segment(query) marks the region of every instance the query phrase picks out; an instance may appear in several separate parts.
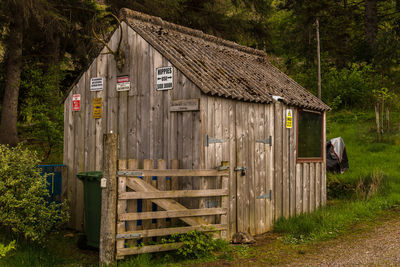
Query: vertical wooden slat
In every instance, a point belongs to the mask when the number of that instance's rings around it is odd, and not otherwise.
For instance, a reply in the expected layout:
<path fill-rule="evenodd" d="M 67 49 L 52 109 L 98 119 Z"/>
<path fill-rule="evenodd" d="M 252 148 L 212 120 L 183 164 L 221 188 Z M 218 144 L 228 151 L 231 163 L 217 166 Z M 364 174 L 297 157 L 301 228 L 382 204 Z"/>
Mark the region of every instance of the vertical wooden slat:
<path fill-rule="evenodd" d="M 236 163 L 236 126 L 235 128 L 236 122 L 236 103 L 232 100 L 225 100 L 229 103 L 228 106 L 228 111 L 229 117 L 228 121 L 229 133 L 229 159 L 230 165 L 229 188 L 229 193 L 230 191 L 229 200 L 229 216 L 228 220 L 229 230 L 228 237 L 230 238 L 236 231 L 236 214 L 237 212 L 236 207 L 237 199 L 236 195 L 237 191 L 236 176 L 234 170 Z"/>
<path fill-rule="evenodd" d="M 315 204 L 316 208 L 319 208 L 321 200 L 321 184 L 320 186 L 321 178 L 321 163 L 316 163 L 315 166 Z"/>
<path fill-rule="evenodd" d="M 127 207 L 127 201 L 125 200 L 119 200 L 118 198 L 117 205 L 117 214 L 118 214 L 117 218 L 122 214 L 126 213 Z M 117 195 L 126 192 L 126 177 L 122 176 L 118 177 L 118 190 Z M 119 159 L 118 162 L 118 170 L 123 171 L 127 169 L 127 160 L 123 159 Z M 118 219 L 117 226 L 117 233 L 121 233 L 125 231 L 125 221 L 122 221 Z M 116 244 L 116 248 L 117 250 L 125 247 L 125 240 L 117 240 Z"/>
<path fill-rule="evenodd" d="M 201 122 L 200 129 L 200 158 L 201 156 L 200 163 L 200 167 L 204 169 L 208 166 L 208 155 L 207 153 L 208 149 L 205 144 L 206 140 L 205 141 L 205 136 L 207 133 L 208 119 L 209 119 L 208 112 L 208 96 L 202 95 L 200 98 L 200 118 Z M 200 182 L 199 187 L 200 190 L 208 188 L 207 187 L 207 178 L 203 177 L 199 177 Z M 200 198 L 199 201 L 199 208 L 206 208 L 206 198 Z"/>
<path fill-rule="evenodd" d="M 128 26 L 128 42 L 130 49 L 129 54 L 131 65 L 129 69 L 129 75 L 131 79 L 131 89 L 128 93 L 128 115 L 127 128 L 128 132 L 127 141 L 127 157 L 131 159 L 138 159 L 138 153 L 139 147 L 138 136 L 140 132 L 140 128 L 138 126 L 138 122 L 140 117 L 140 112 L 138 112 L 138 101 L 139 97 L 138 92 L 138 66 L 139 68 L 138 60 L 139 56 L 138 41 L 139 36 Z"/>
<path fill-rule="evenodd" d="M 229 176 L 222 176 L 221 185 L 221 189 L 228 189 L 229 187 Z M 228 209 L 229 207 L 229 196 L 222 196 L 221 199 L 221 207 L 224 208 Z M 220 223 L 224 225 L 227 225 L 228 223 L 228 215 L 226 214 L 222 214 L 224 215 L 221 215 Z M 228 233 L 229 231 L 224 230 L 222 231 L 221 232 L 221 238 L 226 240 L 227 239 L 229 238 Z M 222 167 L 229 166 L 229 162 L 228 161 L 224 161 L 220 163 Z"/>
<path fill-rule="evenodd" d="M 274 186 L 275 212 L 274 216 L 275 220 L 283 216 L 282 203 L 283 192 L 282 189 L 283 184 L 283 180 L 282 173 L 283 175 L 282 166 L 282 149 L 283 151 L 282 142 L 282 106 L 279 102 L 274 104 L 275 110 L 275 125 L 274 130 L 275 128 L 274 137 L 274 173 L 275 171 L 274 178 L 275 176 L 274 182 Z"/>
<path fill-rule="evenodd" d="M 305 213 L 309 212 L 309 169 L 310 171 L 309 164 L 307 163 L 302 163 L 303 167 L 302 177 L 303 187 L 303 195 L 302 193 L 303 199 L 303 212 Z"/>
<path fill-rule="evenodd" d="M 138 77 L 138 90 L 137 111 L 138 127 L 140 128 L 138 132 L 139 156 L 138 160 L 141 161 L 145 159 L 150 157 L 150 116 L 151 112 L 150 99 L 150 85 L 149 76 L 150 68 L 149 45 L 139 36 L 137 40 L 138 57 L 137 64 L 139 65 L 137 77 Z"/>
<path fill-rule="evenodd" d="M 98 171 L 102 169 L 103 163 L 103 135 L 106 130 L 106 118 L 107 114 L 106 111 L 107 101 L 106 97 L 108 88 L 107 87 L 107 72 L 108 68 L 107 65 L 108 59 L 107 55 L 100 54 L 97 60 L 97 77 L 103 77 L 103 90 L 95 93 L 95 98 L 102 98 L 102 113 L 101 118 L 95 120 L 95 156 L 95 170 Z"/>
<path fill-rule="evenodd" d="M 159 106 L 158 109 L 156 103 L 157 98 L 155 95 L 158 93 L 153 86 L 154 72 L 154 48 L 150 45 L 148 45 L 148 58 L 149 66 L 145 75 L 144 79 L 146 79 L 146 87 L 144 88 L 146 91 L 146 95 L 148 95 L 149 101 L 148 106 L 143 111 L 147 113 L 148 117 L 147 125 L 148 137 L 148 146 L 146 146 L 148 155 L 147 157 L 154 160 L 158 160 L 155 153 L 155 149 L 154 142 L 156 142 L 155 135 L 156 135 L 155 131 L 160 131 L 160 129 L 154 129 L 154 125 L 158 123 L 156 120 L 158 111 L 159 111 Z M 161 127 L 157 124 L 157 128 Z"/>
<path fill-rule="evenodd" d="M 223 113 L 222 104 L 222 99 L 220 98 L 216 98 L 214 99 L 215 105 L 214 114 L 215 118 L 214 123 L 214 137 L 219 139 L 223 139 L 223 123 L 222 125 L 223 116 L 222 111 Z M 217 143 L 212 145 L 215 146 L 215 156 L 214 167 L 219 166 L 223 158 L 222 156 L 223 150 L 223 146 L 225 146 L 228 144 L 225 142 L 223 143 Z M 221 188 L 221 177 L 217 177 L 215 178 L 211 178 L 212 184 L 213 184 L 212 188 Z M 214 198 L 210 198 L 212 199 L 213 207 L 219 206 L 220 204 L 220 199 L 215 197 Z M 217 222 L 217 219 L 214 215 L 213 222 Z"/>
<path fill-rule="evenodd" d="M 282 112 L 282 148 L 283 153 L 282 156 L 282 171 L 283 181 L 282 185 L 283 197 L 282 196 L 283 216 L 286 218 L 288 218 L 290 214 L 290 188 L 289 181 L 290 183 L 289 176 L 290 171 L 289 168 L 289 132 L 290 130 L 286 128 L 286 112 L 287 108 L 288 107 L 284 106 Z"/>
<path fill-rule="evenodd" d="M 148 212 L 152 211 L 152 202 L 149 200 L 144 200 L 142 201 L 143 205 L 142 208 L 143 212 Z M 154 165 L 154 163 L 152 159 L 145 159 L 143 162 L 143 169 L 153 169 Z M 152 224 L 151 220 L 143 220 L 142 225 L 143 225 L 143 229 L 150 229 L 152 228 Z M 151 184 L 152 180 L 152 177 L 150 176 L 147 176 L 143 177 L 143 179 L 146 183 Z M 149 241 L 149 239 L 148 238 L 144 238 L 144 241 L 145 243 Z"/>
<path fill-rule="evenodd" d="M 179 182 L 178 177 L 171 177 L 171 190 L 178 190 L 179 186 Z M 179 169 L 179 160 L 175 159 L 172 159 L 170 165 L 171 167 L 169 168 L 174 169 Z M 171 219 L 171 225 L 176 226 L 178 221 L 176 218 L 172 218 L 174 219 Z"/>
<path fill-rule="evenodd" d="M 208 97 L 207 104 L 207 117 L 208 115 L 207 122 L 206 132 L 209 137 L 215 137 L 215 111 L 214 113 L 215 107 L 215 97 Z M 215 162 L 216 154 L 216 148 L 215 144 L 211 144 L 205 148 L 206 158 L 206 168 L 215 168 L 216 166 Z M 203 186 L 206 189 L 212 189 L 214 185 L 213 181 L 208 177 L 206 177 Z M 209 207 L 212 203 L 213 199 L 208 196 L 205 200 L 205 207 Z M 205 218 L 211 223 L 215 222 L 214 216 L 209 216 Z"/>
<path fill-rule="evenodd" d="M 137 200 L 128 200 L 127 203 L 127 212 L 129 213 L 133 213 L 138 211 L 137 208 Z M 139 165 L 137 159 L 129 159 L 128 162 L 128 168 L 131 169 L 138 169 L 139 167 Z M 127 224 L 127 229 L 128 231 L 132 231 L 137 229 L 137 221 L 128 221 Z M 126 243 L 130 246 L 133 246 L 134 244 L 134 240 L 130 240 Z M 128 188 L 129 191 L 133 191 L 131 190 Z"/>
<path fill-rule="evenodd" d="M 259 143 L 255 143 L 255 165 L 254 169 L 255 185 L 254 192 L 255 190 L 255 199 L 256 217 L 255 222 L 256 220 L 255 228 L 256 234 L 260 234 L 265 232 L 265 207 L 266 199 L 257 199 L 258 196 L 264 195 L 266 191 L 265 186 L 266 178 L 267 180 L 266 173 L 265 144 Z M 255 123 L 256 121 L 255 134 L 256 140 L 261 139 L 265 139 L 265 134 L 264 134 L 266 126 L 265 123 L 265 112 L 264 105 L 256 105 L 255 114 L 256 112 Z"/>
<path fill-rule="evenodd" d="M 235 168 L 243 165 L 244 161 L 243 159 L 244 141 L 243 127 L 242 110 L 242 102 L 237 101 L 236 104 L 236 145 L 236 164 Z M 235 209 L 237 214 L 236 218 L 237 222 L 237 232 L 241 232 L 246 231 L 244 223 L 244 209 L 243 211 L 244 206 L 243 204 L 244 200 L 243 191 L 243 182 L 244 178 L 241 175 L 240 171 L 235 171 L 234 179 L 236 179 L 236 187 L 237 201 Z"/>
<path fill-rule="evenodd" d="M 252 176 L 248 174 L 248 170 L 246 170 L 244 176 L 241 176 L 242 184 L 241 188 L 242 190 L 243 200 L 242 207 L 244 210 L 244 214 L 243 219 L 245 232 L 250 233 L 250 193 L 249 182 Z M 243 126 L 243 135 L 244 143 L 242 163 L 240 166 L 243 167 L 248 168 L 249 158 L 248 160 L 250 144 L 249 135 L 249 122 L 248 118 L 249 110 L 249 105 L 243 103 L 242 108 L 242 119 L 244 119 Z"/>
<path fill-rule="evenodd" d="M 108 65 L 107 93 L 107 131 L 105 132 L 110 132 L 117 133 L 118 127 L 117 129 L 118 123 L 118 95 L 116 91 L 116 80 L 117 72 L 116 63 L 113 55 L 109 54 L 107 59 Z M 109 45 L 111 49 L 116 49 L 118 45 L 120 36 L 120 31 L 116 31 L 111 38 Z"/>
<path fill-rule="evenodd" d="M 297 127 L 296 123 L 297 119 L 296 117 L 296 113 L 293 108 L 291 108 L 292 112 L 292 127 L 289 131 L 289 178 L 290 206 L 290 216 L 295 216 L 296 214 L 296 133 Z"/>
<path fill-rule="evenodd" d="M 310 212 L 314 211 L 315 207 L 315 163 L 310 163 L 309 166 L 310 166 L 309 179 L 309 212 Z"/>
<path fill-rule="evenodd" d="M 158 190 L 162 191 L 166 191 L 166 177 L 164 176 L 158 176 L 157 179 L 157 186 Z M 167 161 L 163 159 L 159 159 L 157 162 L 157 169 L 161 169 L 163 170 L 167 169 Z M 165 228 L 166 224 L 166 220 L 164 219 L 157 219 L 157 228 Z M 158 208 L 158 210 L 162 210 L 164 209 Z"/>
<path fill-rule="evenodd" d="M 274 128 L 274 106 L 269 104 L 266 108 L 268 116 L 268 119 L 266 125 L 268 127 L 267 132 L 267 137 L 271 136 L 272 140 L 272 146 L 267 146 L 267 183 L 266 192 L 272 191 L 272 200 L 267 200 L 266 207 L 266 215 L 268 224 L 267 229 L 271 229 L 274 218 L 275 209 L 274 208 L 275 198 L 274 183 L 275 185 L 274 166 L 274 149 L 275 145 Z"/>
<path fill-rule="evenodd" d="M 302 182 L 302 176 L 301 178 L 302 172 L 302 165 L 300 164 L 296 164 L 296 205 L 296 215 L 300 215 L 302 212 L 302 208 L 303 208 L 302 204 L 303 200 L 302 191 L 303 193 L 302 187 L 303 189 Z"/>
<path fill-rule="evenodd" d="M 247 180 L 248 186 L 249 192 L 248 190 L 249 212 L 249 222 L 250 234 L 255 235 L 256 233 L 255 225 L 256 223 L 256 219 L 255 212 L 256 214 L 255 199 L 255 187 L 256 183 L 255 170 L 255 115 L 255 104 L 246 104 L 249 108 L 248 119 L 249 124 L 248 125 L 248 148 L 247 173 Z"/>
<path fill-rule="evenodd" d="M 162 104 L 163 102 L 163 111 L 162 126 L 164 130 L 163 131 L 163 151 L 162 158 L 166 159 L 169 163 L 172 158 L 169 157 L 170 155 L 171 144 L 169 143 L 171 131 L 170 126 L 171 114 L 169 111 L 169 106 L 171 102 L 171 95 L 168 91 L 170 90 L 166 91 L 163 91 L 162 95 L 163 97 Z M 172 65 L 164 56 L 162 59 L 162 66 L 172 66 Z M 175 72 L 178 70 L 174 69 L 172 70 Z M 174 82 L 176 82 L 175 79 Z"/>

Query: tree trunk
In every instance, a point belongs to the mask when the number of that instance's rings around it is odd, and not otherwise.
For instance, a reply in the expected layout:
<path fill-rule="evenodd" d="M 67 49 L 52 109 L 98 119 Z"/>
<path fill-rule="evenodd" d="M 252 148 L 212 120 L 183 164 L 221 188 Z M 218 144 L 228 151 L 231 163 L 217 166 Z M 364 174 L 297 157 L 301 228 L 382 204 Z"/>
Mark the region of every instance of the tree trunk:
<path fill-rule="evenodd" d="M 377 142 L 379 142 L 380 133 L 380 129 L 379 114 L 379 104 L 375 104 L 375 115 L 376 121 L 377 137 Z"/>
<path fill-rule="evenodd" d="M 5 90 L 1 114 L 0 137 L 0 143 L 5 144 L 16 145 L 18 142 L 17 121 L 18 111 L 18 102 L 21 70 L 22 66 L 22 54 L 23 32 L 23 16 L 17 13 L 13 18 L 13 20 L 10 24 L 10 34 L 7 45 L 6 74 Z"/>
<path fill-rule="evenodd" d="M 378 15 L 377 0 L 365 0 L 365 36 L 369 51 L 370 55 L 372 57 L 376 47 L 376 41 L 378 30 Z"/>

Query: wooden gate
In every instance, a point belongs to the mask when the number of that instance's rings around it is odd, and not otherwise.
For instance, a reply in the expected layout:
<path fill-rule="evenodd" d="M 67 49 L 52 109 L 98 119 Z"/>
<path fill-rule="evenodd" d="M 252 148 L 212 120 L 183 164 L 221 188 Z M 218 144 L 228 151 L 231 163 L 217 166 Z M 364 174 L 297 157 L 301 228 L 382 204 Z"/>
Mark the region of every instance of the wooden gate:
<path fill-rule="evenodd" d="M 118 160 L 118 170 L 116 155 L 116 137 L 107 133 L 105 142 L 104 177 L 107 185 L 102 191 L 102 215 L 100 245 L 100 263 L 111 263 L 115 258 L 120 259 L 127 255 L 173 250 L 181 247 L 183 243 L 150 244 L 161 240 L 159 237 L 185 233 L 195 230 L 217 232 L 221 238 L 225 239 L 229 237 L 228 231 L 229 179 L 229 162 L 224 162 L 216 169 L 178 169 L 179 163 L 176 159 L 170 162 L 171 169 L 167 169 L 167 162 L 162 159 L 157 161 L 157 169 L 153 168 L 154 164 L 153 160 L 144 160 L 142 169 L 138 169 L 139 163 L 136 159 L 124 160 Z M 221 180 L 219 189 L 193 190 L 179 190 L 179 179 L 209 177 Z M 219 207 L 207 208 L 193 208 L 193 203 L 199 203 L 186 201 L 183 203 L 192 203 L 190 208 L 183 205 L 177 201 L 186 198 L 202 198 L 205 197 L 220 197 Z M 211 224 L 207 221 L 205 216 L 217 216 L 217 223 Z M 114 142 L 106 142 L 110 138 L 115 140 L 115 144 L 109 144 Z M 115 187 L 115 194 L 111 192 Z"/>

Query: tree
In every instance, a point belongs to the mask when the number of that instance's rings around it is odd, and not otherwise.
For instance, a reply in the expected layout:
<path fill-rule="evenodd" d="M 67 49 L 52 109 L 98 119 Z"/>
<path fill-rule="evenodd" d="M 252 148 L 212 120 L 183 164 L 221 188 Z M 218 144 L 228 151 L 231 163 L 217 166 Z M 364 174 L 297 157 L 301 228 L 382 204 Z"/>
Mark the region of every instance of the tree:
<path fill-rule="evenodd" d="M 22 9 L 18 2 L 10 1 L 4 2 L 6 12 L 8 11 L 11 16 L 9 16 L 9 36 L 7 44 L 6 69 L 6 74 L 5 91 L 2 108 L 0 131 L 0 143 L 7 144 L 16 145 L 18 141 L 17 123 L 18 109 L 18 103 L 19 87 L 21 70 L 23 62 L 22 57 L 23 33 L 24 25 Z"/>
<path fill-rule="evenodd" d="M 97 9 L 96 1 L 88 0 L 5 0 L 0 3 L 0 16 L 2 24 L 8 29 L 8 37 L 5 43 L 6 49 L 4 93 L 0 124 L 0 143 L 14 145 L 19 141 L 17 127 L 19 106 L 21 102 L 19 98 L 21 94 L 20 88 L 21 72 L 25 65 L 41 65 L 36 63 L 40 62 L 44 71 L 55 72 L 68 49 L 72 55 L 78 54 L 78 61 L 83 60 L 82 65 L 86 65 L 88 60 L 87 55 L 91 53 L 86 50 L 82 51 L 78 47 L 86 47 L 90 49 L 94 46 L 80 43 L 94 43 L 87 36 L 90 26 L 83 27 L 93 16 Z M 53 79 L 53 88 L 59 90 L 60 79 Z M 84 28 L 83 33 L 79 31 Z M 59 71 L 54 74 L 59 75 Z"/>

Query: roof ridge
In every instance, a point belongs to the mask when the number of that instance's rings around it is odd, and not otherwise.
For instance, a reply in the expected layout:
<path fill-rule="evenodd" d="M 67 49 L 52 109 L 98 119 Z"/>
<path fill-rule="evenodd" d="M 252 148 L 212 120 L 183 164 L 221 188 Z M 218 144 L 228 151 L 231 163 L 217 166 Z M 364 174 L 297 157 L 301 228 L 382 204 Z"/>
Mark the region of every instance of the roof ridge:
<path fill-rule="evenodd" d="M 234 42 L 230 41 L 205 33 L 200 30 L 197 30 L 176 24 L 169 22 L 165 21 L 159 17 L 153 16 L 136 11 L 126 8 L 122 8 L 119 13 L 120 20 L 135 19 L 154 24 L 160 26 L 186 34 L 206 40 L 214 43 L 218 45 L 223 45 L 240 51 L 259 56 L 266 56 L 266 52 L 252 48 L 238 44 Z"/>

